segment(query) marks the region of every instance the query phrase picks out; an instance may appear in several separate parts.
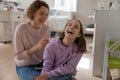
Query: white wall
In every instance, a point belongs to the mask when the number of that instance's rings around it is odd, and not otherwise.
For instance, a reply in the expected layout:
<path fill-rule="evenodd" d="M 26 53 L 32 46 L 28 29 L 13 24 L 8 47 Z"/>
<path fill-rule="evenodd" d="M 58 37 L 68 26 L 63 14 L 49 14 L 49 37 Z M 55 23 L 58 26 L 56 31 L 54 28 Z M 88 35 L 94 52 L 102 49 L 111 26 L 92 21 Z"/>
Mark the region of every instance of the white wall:
<path fill-rule="evenodd" d="M 43 0 L 48 3 L 48 4 L 51 8 L 55 7 L 55 0 Z"/>
<path fill-rule="evenodd" d="M 24 9 L 27 9 L 28 7 L 34 0 L 15 0 L 21 3 Z"/>
<path fill-rule="evenodd" d="M 35 0 L 15 0 L 13 1 L 20 2 L 21 2 L 23 7 L 26 9 L 28 8 L 28 6 Z M 42 0 L 46 2 L 47 2 L 50 7 L 54 7 L 55 6 L 54 2 L 56 1 L 54 0 Z"/>
<path fill-rule="evenodd" d="M 89 25 L 87 24 L 94 23 L 90 20 L 89 16 L 93 15 L 92 11 L 93 13 L 92 4 L 92 0 L 77 0 L 77 11 L 76 18 L 80 19 L 80 21 L 81 21 L 83 25 Z"/>

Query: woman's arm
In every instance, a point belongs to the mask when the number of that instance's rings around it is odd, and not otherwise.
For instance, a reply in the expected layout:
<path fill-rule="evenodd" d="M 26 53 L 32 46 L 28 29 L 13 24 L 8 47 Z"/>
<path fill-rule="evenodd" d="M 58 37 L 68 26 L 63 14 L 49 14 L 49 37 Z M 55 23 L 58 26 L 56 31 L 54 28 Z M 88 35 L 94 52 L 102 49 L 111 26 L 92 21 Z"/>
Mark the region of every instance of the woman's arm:
<path fill-rule="evenodd" d="M 36 53 L 36 51 L 43 49 L 49 41 L 47 40 L 49 39 L 44 39 L 40 40 L 37 44 L 29 48 L 24 47 L 26 46 L 25 40 L 24 42 L 23 35 L 25 38 L 25 34 L 23 33 L 25 33 L 21 27 L 19 25 L 16 29 L 15 33 L 14 42 L 14 51 L 15 55 L 17 58 L 17 59 L 21 60 L 19 59 L 24 59 L 29 57 L 35 53 Z M 50 32 L 46 33 L 49 34 L 49 33 Z M 46 36 L 48 36 L 47 34 Z M 27 35 L 26 37 L 28 37 Z"/>
<path fill-rule="evenodd" d="M 27 55 L 31 56 L 32 55 L 36 52 L 36 51 L 41 50 L 44 48 L 49 41 L 48 39 L 43 39 L 41 40 L 34 46 L 28 49 L 27 50 Z"/>
<path fill-rule="evenodd" d="M 14 51 L 16 58 L 20 60 L 24 58 L 28 57 L 27 53 L 27 49 L 26 51 L 23 39 L 23 34 L 24 36 L 23 32 L 24 33 L 21 29 L 20 26 L 17 26 L 16 30 L 15 30 L 14 43 Z"/>
<path fill-rule="evenodd" d="M 44 28 L 45 26 L 45 30 L 43 31 L 46 31 L 45 34 L 44 38 L 41 40 L 34 46 L 27 50 L 27 54 L 30 55 L 32 55 L 37 51 L 42 49 L 43 51 L 43 49 L 49 41 L 50 35 L 50 30 L 49 26 L 45 25 Z"/>

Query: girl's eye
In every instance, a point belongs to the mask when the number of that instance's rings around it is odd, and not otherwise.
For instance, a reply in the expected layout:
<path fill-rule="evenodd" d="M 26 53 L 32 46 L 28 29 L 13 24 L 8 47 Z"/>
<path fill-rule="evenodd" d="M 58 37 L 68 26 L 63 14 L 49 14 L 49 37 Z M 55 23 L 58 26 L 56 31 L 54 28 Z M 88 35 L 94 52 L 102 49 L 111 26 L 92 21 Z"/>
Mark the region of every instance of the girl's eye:
<path fill-rule="evenodd" d="M 71 24 L 68 24 L 68 26 L 71 26 Z"/>
<path fill-rule="evenodd" d="M 68 23 L 68 26 L 71 26 L 72 24 L 73 23 Z"/>
<path fill-rule="evenodd" d="M 77 29 L 78 29 L 78 26 L 73 26 Z"/>

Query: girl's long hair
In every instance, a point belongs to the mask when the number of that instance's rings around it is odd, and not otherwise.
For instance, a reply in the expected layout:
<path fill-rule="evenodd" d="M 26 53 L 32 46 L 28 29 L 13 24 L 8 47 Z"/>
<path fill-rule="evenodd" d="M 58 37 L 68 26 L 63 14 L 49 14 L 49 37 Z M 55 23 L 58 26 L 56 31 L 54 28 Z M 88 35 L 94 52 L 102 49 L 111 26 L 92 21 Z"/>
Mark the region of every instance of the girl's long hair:
<path fill-rule="evenodd" d="M 82 53 L 86 51 L 86 41 L 84 37 L 83 31 L 83 27 L 81 22 L 79 21 L 81 20 L 76 20 L 79 22 L 80 26 L 80 32 L 78 32 L 82 35 L 81 36 L 76 38 L 74 42 L 78 47 L 77 48 L 77 52 L 82 52 Z M 60 40 L 63 40 L 64 36 L 65 36 L 64 31 L 60 36 Z M 74 20 L 72 19 L 65 25 L 65 29 L 66 27 L 71 20 Z"/>

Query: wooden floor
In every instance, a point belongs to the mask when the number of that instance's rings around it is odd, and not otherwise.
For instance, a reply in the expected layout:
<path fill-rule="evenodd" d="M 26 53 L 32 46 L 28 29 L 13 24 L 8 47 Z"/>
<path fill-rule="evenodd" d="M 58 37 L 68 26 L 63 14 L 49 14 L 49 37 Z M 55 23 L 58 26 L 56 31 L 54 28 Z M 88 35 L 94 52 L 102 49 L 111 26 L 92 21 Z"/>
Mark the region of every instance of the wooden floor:
<path fill-rule="evenodd" d="M 0 43 L 0 80 L 19 80 L 19 79 L 16 73 L 15 68 L 14 58 L 13 51 L 13 47 L 11 43 L 3 44 L 5 43 Z"/>
<path fill-rule="evenodd" d="M 11 43 L 3 44 L 5 43 L 0 43 L 0 80 L 19 80 L 19 78 L 16 73 L 15 66 L 14 58 L 13 49 L 13 45 Z M 92 47 L 90 43 L 92 43 L 92 37 L 86 37 L 87 42 L 88 46 L 88 53 L 83 55 L 83 56 L 77 67 L 77 74 L 76 76 L 77 80 L 102 80 L 102 79 L 95 77 L 92 76 L 92 70 L 93 54 L 91 52 Z"/>

